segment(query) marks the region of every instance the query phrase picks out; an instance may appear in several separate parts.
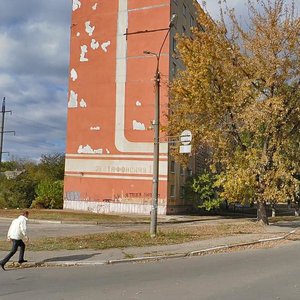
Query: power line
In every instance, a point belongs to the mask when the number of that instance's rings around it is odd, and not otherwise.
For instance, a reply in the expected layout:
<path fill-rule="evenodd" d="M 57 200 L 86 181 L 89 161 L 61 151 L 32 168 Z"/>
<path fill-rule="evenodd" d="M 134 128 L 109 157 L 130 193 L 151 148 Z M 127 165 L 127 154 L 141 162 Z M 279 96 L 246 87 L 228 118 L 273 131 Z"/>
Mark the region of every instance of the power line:
<path fill-rule="evenodd" d="M 28 125 L 29 126 L 36 128 L 41 128 L 42 125 L 44 129 L 46 127 L 48 128 L 57 130 L 61 130 L 62 129 L 60 125 L 60 128 L 59 126 L 55 126 L 51 125 L 41 122 L 36 121 L 36 120 L 34 121 L 23 117 L 17 114 L 15 114 L 13 115 L 17 117 L 17 119 L 19 119 L 24 120 Z"/>

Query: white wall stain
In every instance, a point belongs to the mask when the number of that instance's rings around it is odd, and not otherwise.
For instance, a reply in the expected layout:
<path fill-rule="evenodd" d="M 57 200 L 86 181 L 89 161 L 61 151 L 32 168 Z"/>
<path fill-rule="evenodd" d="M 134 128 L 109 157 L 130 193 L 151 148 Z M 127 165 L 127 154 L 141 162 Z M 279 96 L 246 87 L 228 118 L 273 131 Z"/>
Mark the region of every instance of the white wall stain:
<path fill-rule="evenodd" d="M 145 125 L 142 123 L 135 120 L 133 120 L 133 130 L 146 130 Z"/>
<path fill-rule="evenodd" d="M 94 50 L 98 49 L 100 45 L 99 42 L 94 39 L 92 39 L 91 44 L 91 48 Z"/>
<path fill-rule="evenodd" d="M 87 35 L 92 36 L 94 29 L 95 31 L 95 26 L 93 26 L 92 28 L 91 23 L 90 21 L 86 21 L 85 24 L 85 31 L 89 34 Z"/>
<path fill-rule="evenodd" d="M 87 106 L 87 104 L 85 100 L 83 99 L 81 99 L 80 104 L 81 109 L 82 108 L 86 108 Z"/>
<path fill-rule="evenodd" d="M 103 154 L 103 149 L 97 149 L 93 150 L 89 145 L 84 146 L 80 145 L 77 151 L 80 154 Z"/>
<path fill-rule="evenodd" d="M 105 52 L 109 51 L 107 49 L 108 45 L 109 47 L 111 43 L 112 42 L 108 41 L 103 43 L 102 42 L 101 47 L 104 52 Z"/>
<path fill-rule="evenodd" d="M 90 129 L 92 131 L 100 131 L 100 126 L 91 126 Z"/>
<path fill-rule="evenodd" d="M 70 92 L 70 95 L 68 103 L 68 107 L 71 108 L 77 108 L 78 106 L 78 94 L 76 94 L 72 89 Z"/>
<path fill-rule="evenodd" d="M 98 3 L 95 3 L 92 7 L 93 10 L 96 10 L 97 8 Z"/>
<path fill-rule="evenodd" d="M 75 69 L 73 67 L 70 73 L 70 75 L 73 81 L 76 81 L 78 77 L 78 75 Z"/>
<path fill-rule="evenodd" d="M 88 53 L 86 52 L 88 52 L 87 47 L 86 45 L 82 45 L 81 48 L 80 61 L 83 62 L 87 62 L 88 60 L 89 59 L 84 56 Z"/>
<path fill-rule="evenodd" d="M 95 213 L 108 214 L 114 213 L 131 214 L 149 215 L 152 209 L 152 205 L 148 204 L 141 204 L 123 203 L 101 202 L 93 202 L 88 200 L 82 201 L 74 201 L 66 199 L 64 201 L 64 209 L 80 210 L 85 211 L 90 211 Z M 157 208 L 158 215 L 167 215 L 167 207 L 165 203 L 160 203 Z M 145 178 L 132 177 L 127 179 L 135 179 L 133 180 L 141 179 L 145 180 Z M 104 175 L 98 178 L 106 178 Z M 166 181 L 163 178 L 159 181 Z M 117 176 L 114 177 L 117 178 Z M 110 178 L 112 177 L 107 177 Z"/>
<path fill-rule="evenodd" d="M 79 37 L 80 36 L 80 32 L 77 32 L 76 36 Z"/>
<path fill-rule="evenodd" d="M 80 0 L 73 0 L 73 4 L 72 7 L 73 11 L 74 11 L 80 8 L 81 7 L 81 3 Z"/>
<path fill-rule="evenodd" d="M 108 150 L 106 147 L 106 153 L 109 154 L 110 154 L 109 148 Z"/>
<path fill-rule="evenodd" d="M 142 103 L 140 101 L 136 101 L 136 106 L 138 107 L 142 106 Z"/>

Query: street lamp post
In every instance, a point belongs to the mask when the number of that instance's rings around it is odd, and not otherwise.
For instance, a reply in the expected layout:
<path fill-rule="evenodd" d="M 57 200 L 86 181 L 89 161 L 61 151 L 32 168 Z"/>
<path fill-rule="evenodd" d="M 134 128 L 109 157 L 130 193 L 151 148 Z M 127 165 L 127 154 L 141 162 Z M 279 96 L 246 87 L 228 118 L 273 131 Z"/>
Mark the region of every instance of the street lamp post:
<path fill-rule="evenodd" d="M 157 219 L 158 205 L 159 171 L 159 151 L 160 129 L 160 73 L 159 66 L 161 54 L 164 45 L 172 27 L 175 23 L 177 17 L 174 13 L 171 19 L 165 36 L 161 46 L 158 53 L 148 51 L 144 51 L 145 54 L 151 55 L 155 56 L 157 61 L 155 74 L 154 78 L 155 84 L 155 118 L 152 124 L 154 129 L 154 143 L 153 166 L 153 174 L 152 197 L 151 218 L 150 229 L 150 233 L 151 237 L 155 237 L 157 233 Z"/>

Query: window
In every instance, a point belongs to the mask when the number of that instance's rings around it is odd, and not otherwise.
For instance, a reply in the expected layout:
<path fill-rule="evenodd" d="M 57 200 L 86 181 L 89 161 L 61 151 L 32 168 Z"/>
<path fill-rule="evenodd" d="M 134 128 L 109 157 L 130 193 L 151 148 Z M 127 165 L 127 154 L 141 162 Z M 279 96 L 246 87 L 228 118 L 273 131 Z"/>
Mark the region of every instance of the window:
<path fill-rule="evenodd" d="M 170 169 L 171 173 L 175 173 L 175 161 L 171 161 Z"/>
<path fill-rule="evenodd" d="M 175 185 L 171 185 L 170 188 L 170 197 L 175 197 Z"/>
<path fill-rule="evenodd" d="M 183 166 L 180 166 L 180 175 L 183 176 L 184 176 L 184 172 L 185 174 Z"/>
<path fill-rule="evenodd" d="M 195 20 L 193 16 L 191 14 L 190 19 L 190 27 L 196 26 L 195 25 Z"/>
<path fill-rule="evenodd" d="M 205 26 L 201 24 L 198 24 L 197 26 L 200 31 L 205 32 Z"/>
<path fill-rule="evenodd" d="M 173 38 L 173 52 L 176 52 L 177 47 L 177 43 L 176 38 Z"/>
<path fill-rule="evenodd" d="M 172 73 L 173 71 L 173 76 L 175 76 L 177 72 L 177 66 L 173 61 Z"/>
<path fill-rule="evenodd" d="M 175 139 L 173 138 L 169 138 L 169 142 L 168 142 L 171 148 L 176 148 L 177 147 L 176 144 L 177 144 Z M 170 111 L 169 114 L 170 115 L 173 113 Z"/>
<path fill-rule="evenodd" d="M 186 17 L 187 9 L 186 5 L 183 3 L 183 16 Z"/>
<path fill-rule="evenodd" d="M 182 186 L 180 188 L 180 198 L 183 199 L 185 195 L 185 188 L 186 187 Z"/>

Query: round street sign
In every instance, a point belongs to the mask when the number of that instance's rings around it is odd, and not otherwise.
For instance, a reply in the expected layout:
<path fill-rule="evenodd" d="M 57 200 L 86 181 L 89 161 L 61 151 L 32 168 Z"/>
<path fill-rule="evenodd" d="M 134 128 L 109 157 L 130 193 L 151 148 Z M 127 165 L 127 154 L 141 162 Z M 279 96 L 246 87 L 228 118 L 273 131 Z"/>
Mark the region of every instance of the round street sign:
<path fill-rule="evenodd" d="M 180 138 L 180 140 L 183 145 L 187 145 L 191 143 L 192 139 L 192 134 L 190 130 L 185 130 L 181 133 Z"/>

